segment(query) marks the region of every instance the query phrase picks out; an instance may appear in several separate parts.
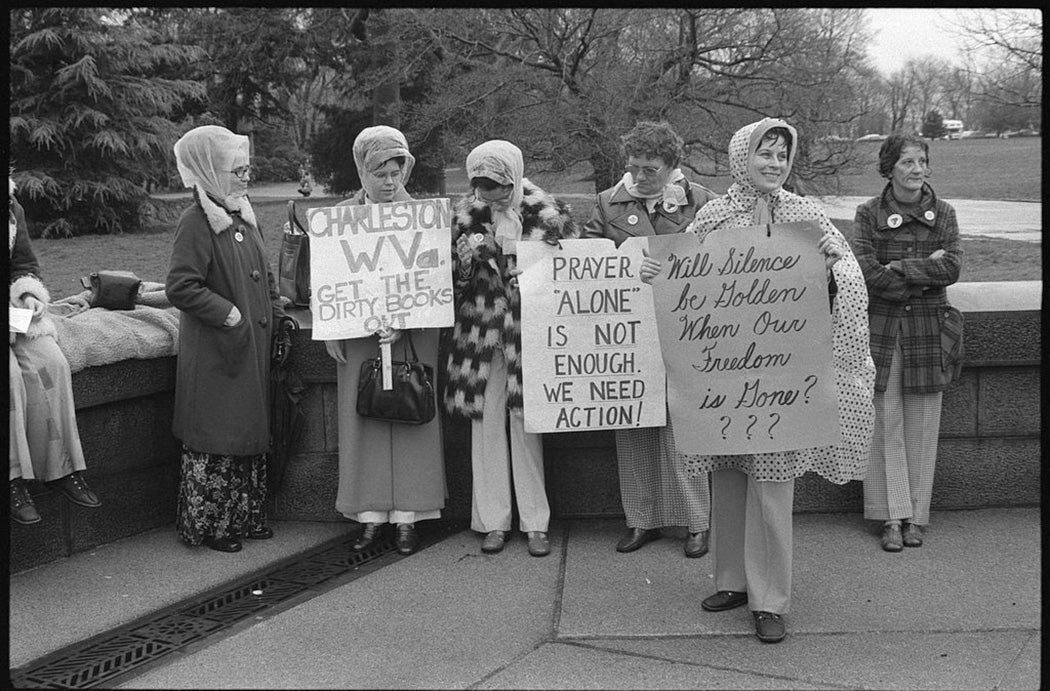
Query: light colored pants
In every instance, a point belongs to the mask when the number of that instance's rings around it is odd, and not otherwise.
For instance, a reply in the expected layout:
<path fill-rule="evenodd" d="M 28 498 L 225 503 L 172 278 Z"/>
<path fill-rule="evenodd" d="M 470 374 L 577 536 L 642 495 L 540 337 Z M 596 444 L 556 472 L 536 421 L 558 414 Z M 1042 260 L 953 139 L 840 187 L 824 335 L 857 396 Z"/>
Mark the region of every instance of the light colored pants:
<path fill-rule="evenodd" d="M 388 511 L 365 511 L 350 516 L 359 523 L 368 523 L 383 524 L 388 522 L 394 524 L 413 524 L 421 520 L 427 520 L 440 518 L 440 510 L 424 511 L 413 511 L 392 510 Z"/>
<path fill-rule="evenodd" d="M 486 533 L 495 530 L 510 531 L 512 512 L 511 481 L 516 499 L 521 532 L 548 532 L 550 510 L 545 488 L 542 435 L 524 432 L 522 411 L 507 412 L 506 403 L 507 368 L 501 352 L 497 350 L 493 357 L 484 396 L 483 418 L 471 422 L 472 480 L 472 530 Z M 509 444 L 506 428 L 509 416 Z"/>
<path fill-rule="evenodd" d="M 792 532 L 794 480 L 786 482 L 762 482 L 753 480 L 747 473 L 734 469 L 722 469 L 711 472 L 712 509 L 711 543 L 715 569 L 715 590 L 748 592 L 750 610 L 785 614 L 789 611 L 792 576 L 793 536 Z"/>
<path fill-rule="evenodd" d="M 20 335 L 9 349 L 9 395 L 10 401 L 9 424 L 9 480 L 19 478 L 52 481 L 86 468 L 77 425 L 69 364 L 53 336 L 42 336 L 32 340 Z"/>
<path fill-rule="evenodd" d="M 863 484 L 865 518 L 871 520 L 905 519 L 918 525 L 929 525 L 942 404 L 942 393 L 906 394 L 902 392 L 902 371 L 903 357 L 898 339 L 891 363 L 887 391 L 874 393 L 875 421 L 869 464 Z"/>

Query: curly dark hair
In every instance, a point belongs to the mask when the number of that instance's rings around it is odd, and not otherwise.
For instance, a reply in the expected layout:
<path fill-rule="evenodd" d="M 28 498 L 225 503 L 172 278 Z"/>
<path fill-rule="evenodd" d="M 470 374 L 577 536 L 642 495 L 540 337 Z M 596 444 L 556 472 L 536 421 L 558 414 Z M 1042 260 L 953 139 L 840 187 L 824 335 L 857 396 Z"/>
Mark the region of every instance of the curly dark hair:
<path fill-rule="evenodd" d="M 793 143 L 793 139 L 789 130 L 784 127 L 777 126 L 771 128 L 763 134 L 761 139 L 756 149 L 764 142 L 768 142 L 774 145 L 779 138 L 783 138 L 786 145 L 788 158 L 790 160 Z"/>
<path fill-rule="evenodd" d="M 685 155 L 684 142 L 666 121 L 640 121 L 626 134 L 621 137 L 622 147 L 627 157 L 634 156 L 641 156 L 647 158 L 660 158 L 670 167 L 676 167 Z"/>
<path fill-rule="evenodd" d="M 888 179 L 892 177 L 893 170 L 901 155 L 904 148 L 908 146 L 913 146 L 921 148 L 926 156 L 928 165 L 930 160 L 928 142 L 918 135 L 895 132 L 890 134 L 880 147 L 878 158 L 878 171 L 881 176 Z"/>

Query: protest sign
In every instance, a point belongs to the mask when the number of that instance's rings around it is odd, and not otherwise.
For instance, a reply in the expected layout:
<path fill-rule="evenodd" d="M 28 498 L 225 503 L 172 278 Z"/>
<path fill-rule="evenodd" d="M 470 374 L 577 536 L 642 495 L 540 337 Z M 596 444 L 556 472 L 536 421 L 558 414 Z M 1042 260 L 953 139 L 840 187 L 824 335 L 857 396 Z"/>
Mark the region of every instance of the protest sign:
<path fill-rule="evenodd" d="M 626 243 L 619 249 L 608 239 L 562 240 L 557 248 L 541 242 L 522 242 L 517 245 L 522 303 L 522 353 L 525 430 L 529 432 L 555 432 L 663 426 L 666 420 L 664 367 L 656 344 L 657 334 L 650 286 L 641 282 L 637 273 L 642 244 Z"/>
<path fill-rule="evenodd" d="M 385 326 L 398 329 L 452 326 L 454 318 L 451 266 L 451 213 L 448 199 L 429 199 L 376 204 L 352 205 L 314 208 L 308 212 L 307 231 L 311 237 L 310 243 L 312 336 L 315 341 L 369 336 Z"/>
<path fill-rule="evenodd" d="M 668 405 L 679 452 L 710 455 L 776 452 L 841 443 L 833 360 L 830 312 L 824 257 L 817 246 L 822 230 L 811 222 L 719 230 L 706 236 L 702 244 L 693 233 L 650 238 L 649 255 L 663 263 L 653 285 L 660 344 L 668 375 Z"/>

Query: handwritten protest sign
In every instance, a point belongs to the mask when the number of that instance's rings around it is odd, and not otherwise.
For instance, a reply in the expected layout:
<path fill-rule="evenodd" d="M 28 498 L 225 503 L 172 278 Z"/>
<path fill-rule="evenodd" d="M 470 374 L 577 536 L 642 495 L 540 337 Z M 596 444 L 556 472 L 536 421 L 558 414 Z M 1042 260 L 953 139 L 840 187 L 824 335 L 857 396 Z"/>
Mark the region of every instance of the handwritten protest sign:
<path fill-rule="evenodd" d="M 649 253 L 663 264 L 653 286 L 659 337 L 668 376 L 668 402 L 678 450 L 685 453 L 720 454 L 762 453 L 830 445 L 841 442 L 832 352 L 828 291 L 823 255 L 816 247 L 822 231 L 814 223 L 773 224 L 767 236 L 767 226 L 729 229 L 710 233 L 701 244 L 694 234 L 651 237 Z"/>
<path fill-rule="evenodd" d="M 311 302 L 314 341 L 367 336 L 386 326 L 398 329 L 451 326 L 454 318 L 451 266 L 451 213 L 448 199 L 429 199 L 381 204 L 352 205 L 316 208 L 309 211 L 307 229 L 310 236 Z"/>
<path fill-rule="evenodd" d="M 660 426 L 665 425 L 665 373 L 658 347 L 651 288 L 639 280 L 636 269 L 642 258 L 640 245 L 624 243 L 619 251 L 610 239 L 562 240 L 559 249 L 537 241 L 517 244 L 522 302 L 522 351 L 525 427 L 528 432 L 555 432 Z"/>

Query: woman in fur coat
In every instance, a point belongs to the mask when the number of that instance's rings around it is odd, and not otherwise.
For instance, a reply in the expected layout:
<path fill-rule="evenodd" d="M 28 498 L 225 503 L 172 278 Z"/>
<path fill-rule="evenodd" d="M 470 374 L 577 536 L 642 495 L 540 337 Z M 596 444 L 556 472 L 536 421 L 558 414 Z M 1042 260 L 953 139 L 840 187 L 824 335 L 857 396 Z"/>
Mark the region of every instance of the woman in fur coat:
<path fill-rule="evenodd" d="M 240 551 L 240 538 L 267 539 L 274 534 L 265 521 L 266 455 L 269 450 L 269 395 L 271 334 L 276 322 L 285 317 L 256 218 L 246 195 L 249 176 L 249 139 L 218 126 L 201 126 L 186 133 L 173 147 L 182 183 L 193 190 L 194 204 L 183 212 L 176 229 L 166 286 L 167 298 L 181 311 L 173 432 L 183 445 L 177 524 L 178 536 L 190 545 L 203 544 L 220 552 Z"/>
<path fill-rule="evenodd" d="M 82 475 L 86 467 L 77 425 L 69 365 L 55 339 L 56 329 L 47 312 L 50 296 L 41 279 L 39 265 L 30 243 L 23 209 L 16 199 L 14 181 L 9 177 L 9 245 L 10 307 L 32 310 L 32 317 L 26 333 L 9 334 L 9 384 L 10 396 L 9 429 L 10 515 L 15 522 L 26 525 L 40 522 L 41 518 L 27 489 L 26 480 L 41 480 L 58 490 L 76 505 L 97 509 L 101 503 Z"/>
<path fill-rule="evenodd" d="M 457 202 L 454 213 L 453 241 L 456 316 L 449 356 L 446 406 L 450 413 L 471 418 L 472 490 L 472 529 L 485 534 L 481 551 L 492 553 L 501 551 L 512 524 L 511 485 L 512 477 L 522 533 L 527 533 L 529 553 L 540 557 L 550 552 L 547 534 L 550 511 L 544 484 L 542 436 L 524 432 L 521 349 L 521 304 L 517 283 L 516 242 L 545 241 L 552 244 L 579 235 L 566 205 L 523 178 L 523 158 L 520 149 L 509 142 L 494 139 L 478 146 L 466 157 L 466 170 L 473 191 Z M 509 445 L 506 431 L 509 417 Z"/>

